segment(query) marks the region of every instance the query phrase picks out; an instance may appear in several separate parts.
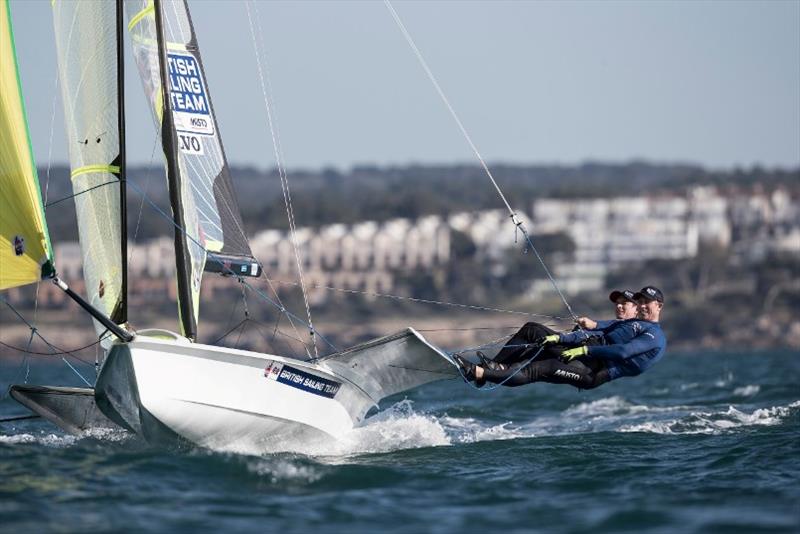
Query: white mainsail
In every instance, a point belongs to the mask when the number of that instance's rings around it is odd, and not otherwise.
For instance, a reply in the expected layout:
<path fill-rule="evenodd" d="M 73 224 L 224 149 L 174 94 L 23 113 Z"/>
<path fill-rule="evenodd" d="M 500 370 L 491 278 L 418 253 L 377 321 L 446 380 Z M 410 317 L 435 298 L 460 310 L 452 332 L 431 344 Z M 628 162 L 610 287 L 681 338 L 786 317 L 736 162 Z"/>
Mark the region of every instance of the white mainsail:
<path fill-rule="evenodd" d="M 55 38 L 71 167 L 71 174 L 83 260 L 84 281 L 89 302 L 119 324 L 126 321 L 126 238 L 124 172 L 124 120 L 122 100 L 122 67 L 120 55 L 121 47 L 117 28 L 121 15 L 119 2 L 55 2 L 53 6 Z M 94 319 L 95 328 L 99 335 L 108 329 Z"/>
<path fill-rule="evenodd" d="M 162 138 L 167 165 L 173 216 L 177 227 L 175 243 L 181 324 L 184 335 L 195 338 L 198 317 L 200 285 L 204 269 L 246 276 L 258 276 L 260 271 L 247 243 L 207 85 L 197 44 L 187 7 L 183 0 L 166 1 L 132 0 L 126 6 L 135 59 Z M 206 253 L 219 253 L 209 260 Z"/>

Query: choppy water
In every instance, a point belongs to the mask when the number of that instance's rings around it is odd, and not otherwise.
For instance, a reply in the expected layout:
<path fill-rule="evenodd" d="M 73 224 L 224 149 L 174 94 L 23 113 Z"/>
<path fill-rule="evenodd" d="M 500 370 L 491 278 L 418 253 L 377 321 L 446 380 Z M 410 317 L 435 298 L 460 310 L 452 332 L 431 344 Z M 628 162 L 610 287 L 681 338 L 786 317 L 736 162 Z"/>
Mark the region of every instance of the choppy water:
<path fill-rule="evenodd" d="M 623 379 L 588 392 L 544 384 L 486 392 L 455 381 L 431 385 L 385 403 L 384 409 L 340 443 L 306 445 L 301 453 L 258 456 L 198 450 L 180 453 L 156 449 L 121 432 L 77 439 L 39 421 L 0 424 L 0 531 L 66 531 L 85 530 L 188 531 L 223 528 L 229 531 L 336 532 L 453 532 L 458 531 L 633 532 L 799 532 L 800 520 L 800 353 L 785 352 L 672 354 L 639 379 Z M 65 367 L 32 367 L 30 382 L 79 384 Z M 24 412 L 12 399 L 0 400 L 0 417 Z M 3 389 L 18 369 L 0 366 Z"/>

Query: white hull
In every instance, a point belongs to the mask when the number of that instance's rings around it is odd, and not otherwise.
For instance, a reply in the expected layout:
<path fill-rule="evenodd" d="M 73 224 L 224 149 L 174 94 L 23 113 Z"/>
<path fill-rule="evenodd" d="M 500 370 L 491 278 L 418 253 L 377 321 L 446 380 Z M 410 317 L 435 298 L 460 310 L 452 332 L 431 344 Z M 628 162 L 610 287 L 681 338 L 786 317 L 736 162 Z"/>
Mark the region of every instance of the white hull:
<path fill-rule="evenodd" d="M 275 450 L 296 440 L 339 438 L 361 422 L 370 408 L 386 395 L 423 383 L 454 376 L 455 371 L 446 355 L 429 345 L 414 331 L 395 335 L 316 363 L 228 348 L 196 344 L 169 332 L 140 333 L 131 343 L 114 345 L 95 386 L 98 407 L 110 418 L 151 441 L 177 440 L 215 449 Z M 428 370 L 412 369 L 419 377 L 408 381 L 408 371 L 396 365 L 401 359 L 408 359 L 409 347 L 418 367 L 423 356 L 430 365 Z M 359 364 L 366 364 L 365 357 L 372 363 L 388 360 L 385 377 L 358 375 Z"/>

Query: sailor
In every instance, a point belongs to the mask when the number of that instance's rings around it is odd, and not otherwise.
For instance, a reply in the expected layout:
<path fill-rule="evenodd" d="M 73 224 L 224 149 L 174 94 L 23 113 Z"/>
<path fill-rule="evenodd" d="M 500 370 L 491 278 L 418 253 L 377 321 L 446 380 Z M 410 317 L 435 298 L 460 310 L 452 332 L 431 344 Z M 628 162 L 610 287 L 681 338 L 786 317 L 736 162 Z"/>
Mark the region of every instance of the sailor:
<path fill-rule="evenodd" d="M 536 359 L 546 359 L 550 357 L 559 357 L 564 346 L 560 344 L 554 344 L 555 336 L 560 334 L 554 330 L 537 322 L 529 322 L 524 325 L 506 344 L 492 361 L 504 366 L 526 361 L 543 345 L 545 340 L 550 340 Z M 610 328 L 619 321 L 635 318 L 637 313 L 637 307 L 632 290 L 613 290 L 609 295 L 609 299 L 614 305 L 615 320 L 596 321 L 587 317 L 579 317 L 576 322 L 581 328 L 570 341 L 573 345 L 583 341 L 589 344 L 596 344 L 601 341 L 606 329 Z M 482 363 L 492 366 L 483 354 L 479 352 Z"/>
<path fill-rule="evenodd" d="M 602 335 L 588 337 L 581 331 L 564 334 L 550 334 L 540 341 L 548 352 L 544 359 L 536 358 L 529 363 L 525 361 L 509 365 L 498 365 L 493 362 L 483 362 L 479 366 L 457 356 L 456 359 L 466 379 L 475 381 L 479 387 L 487 381 L 513 387 L 540 381 L 574 386 L 581 389 L 591 389 L 619 377 L 639 375 L 663 357 L 666 347 L 666 339 L 659 325 L 661 311 L 664 304 L 663 292 L 654 286 L 647 286 L 632 296 L 637 304 L 637 318 L 618 320 L 601 329 Z M 576 345 L 569 348 L 558 348 L 559 357 L 551 357 L 550 344 L 563 346 Z"/>

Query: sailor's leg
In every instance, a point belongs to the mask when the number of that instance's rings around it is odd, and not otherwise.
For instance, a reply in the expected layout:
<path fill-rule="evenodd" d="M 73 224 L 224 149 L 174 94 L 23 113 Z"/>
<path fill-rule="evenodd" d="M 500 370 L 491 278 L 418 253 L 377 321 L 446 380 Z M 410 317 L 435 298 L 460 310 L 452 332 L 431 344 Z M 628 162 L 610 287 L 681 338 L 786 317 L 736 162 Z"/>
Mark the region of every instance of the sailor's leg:
<path fill-rule="evenodd" d="M 533 322 L 529 322 L 524 325 L 506 344 L 500 352 L 495 356 L 494 361 L 505 364 L 511 364 L 525 361 L 526 357 L 526 353 L 531 346 L 530 345 L 535 340 L 548 335 L 556 334 L 557 332 L 543 325 Z"/>
<path fill-rule="evenodd" d="M 589 366 L 579 361 L 574 361 L 566 363 L 554 358 L 541 361 L 537 360 L 521 369 L 519 365 L 503 370 L 484 370 L 483 379 L 489 382 L 496 383 L 511 387 L 523 385 L 539 381 L 560 384 L 569 384 L 581 389 L 591 389 L 608 381 L 608 373 L 604 366 Z M 592 367 L 599 367 L 594 371 Z"/>

